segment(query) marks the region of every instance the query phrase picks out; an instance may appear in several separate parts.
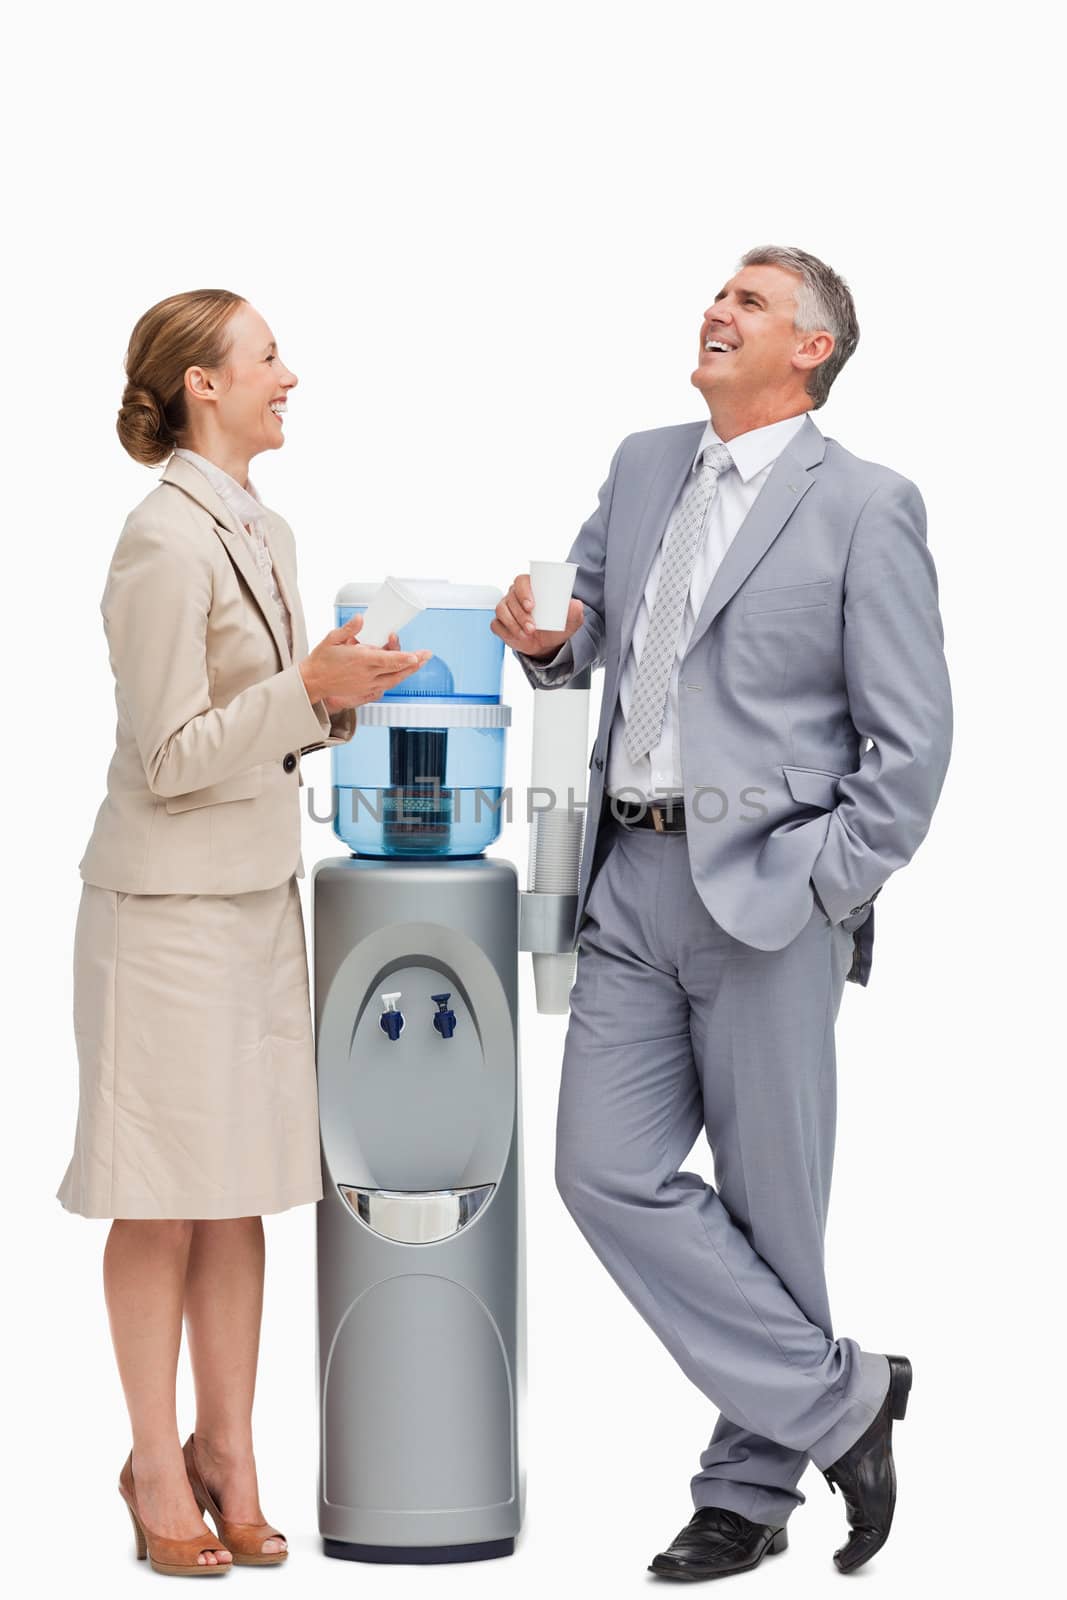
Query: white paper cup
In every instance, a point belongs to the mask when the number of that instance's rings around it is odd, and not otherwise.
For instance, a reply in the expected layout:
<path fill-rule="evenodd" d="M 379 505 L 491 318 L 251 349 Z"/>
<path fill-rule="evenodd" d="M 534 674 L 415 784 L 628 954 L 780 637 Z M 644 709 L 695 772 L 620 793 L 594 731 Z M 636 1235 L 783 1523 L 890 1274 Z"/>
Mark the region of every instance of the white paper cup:
<path fill-rule="evenodd" d="M 531 561 L 529 573 L 534 604 L 532 619 L 537 628 L 550 631 L 562 631 L 566 627 L 570 600 L 578 567 L 574 562 Z"/>
<path fill-rule="evenodd" d="M 532 960 L 535 983 L 535 1000 L 538 1013 L 544 1015 L 563 1015 L 568 1013 L 570 1008 L 570 991 L 576 975 L 577 954 L 573 951 L 561 953 L 533 953 Z"/>
<path fill-rule="evenodd" d="M 398 633 L 403 626 L 425 608 L 425 603 L 412 587 L 393 577 L 387 577 L 372 598 L 364 614 L 363 626 L 357 637 L 361 644 L 384 648 L 391 633 Z"/>

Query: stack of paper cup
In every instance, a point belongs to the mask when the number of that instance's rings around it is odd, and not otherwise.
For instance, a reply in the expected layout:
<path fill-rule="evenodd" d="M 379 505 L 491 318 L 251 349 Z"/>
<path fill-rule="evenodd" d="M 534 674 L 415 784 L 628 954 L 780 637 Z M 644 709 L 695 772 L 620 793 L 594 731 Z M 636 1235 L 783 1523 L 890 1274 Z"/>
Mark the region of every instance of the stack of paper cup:
<path fill-rule="evenodd" d="M 530 579 L 534 605 L 532 619 L 538 630 L 561 631 L 566 627 L 570 600 L 578 567 L 575 563 L 530 560 Z"/>
<path fill-rule="evenodd" d="M 366 646 L 385 647 L 391 633 L 398 633 L 404 625 L 425 608 L 425 602 L 412 586 L 394 577 L 387 577 L 370 602 L 364 615 L 363 625 L 358 635 L 358 641 Z"/>

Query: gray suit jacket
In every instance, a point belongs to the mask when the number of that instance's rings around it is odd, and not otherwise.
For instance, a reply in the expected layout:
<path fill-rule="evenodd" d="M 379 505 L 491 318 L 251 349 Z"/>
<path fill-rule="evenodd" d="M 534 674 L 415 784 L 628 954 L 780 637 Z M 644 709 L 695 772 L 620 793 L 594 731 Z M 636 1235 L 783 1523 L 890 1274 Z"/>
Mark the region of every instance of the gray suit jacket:
<path fill-rule="evenodd" d="M 909 861 L 927 832 L 946 773 L 951 746 L 952 709 L 934 564 L 927 547 L 924 503 L 914 483 L 882 465 L 861 460 L 821 433 L 809 416 L 777 460 L 714 577 L 679 670 L 679 736 L 687 816 L 687 842 L 694 882 L 711 915 L 730 935 L 758 949 L 782 949 L 806 926 L 816 897 L 831 922 L 854 930 L 856 950 L 849 978 L 865 985 L 871 965 L 874 898 L 890 875 Z M 703 421 L 630 435 L 616 450 L 595 511 L 578 533 L 568 558 L 579 566 L 574 590 L 586 610 L 583 625 L 551 662 L 540 666 L 515 653 L 535 687 L 556 687 L 587 666 L 606 669 L 601 717 L 590 763 L 589 809 L 575 927 L 579 934 L 594 863 L 608 740 L 618 698 L 618 684 L 650 566 L 702 435 Z"/>

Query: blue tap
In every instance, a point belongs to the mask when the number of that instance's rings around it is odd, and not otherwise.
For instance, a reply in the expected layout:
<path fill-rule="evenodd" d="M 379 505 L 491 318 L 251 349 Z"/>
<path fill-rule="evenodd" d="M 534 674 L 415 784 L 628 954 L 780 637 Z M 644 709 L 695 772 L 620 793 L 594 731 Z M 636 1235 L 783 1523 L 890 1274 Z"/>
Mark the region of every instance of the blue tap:
<path fill-rule="evenodd" d="M 392 1042 L 398 1040 L 405 1023 L 404 1017 L 398 1005 L 401 995 L 401 991 L 387 993 L 383 992 L 381 996 L 383 1011 L 379 1018 L 379 1025 Z"/>
<path fill-rule="evenodd" d="M 455 1030 L 456 1024 L 456 1016 L 454 1011 L 448 1008 L 448 1002 L 450 998 L 450 992 L 431 995 L 438 1008 L 433 1017 L 433 1025 L 445 1039 L 451 1038 Z"/>

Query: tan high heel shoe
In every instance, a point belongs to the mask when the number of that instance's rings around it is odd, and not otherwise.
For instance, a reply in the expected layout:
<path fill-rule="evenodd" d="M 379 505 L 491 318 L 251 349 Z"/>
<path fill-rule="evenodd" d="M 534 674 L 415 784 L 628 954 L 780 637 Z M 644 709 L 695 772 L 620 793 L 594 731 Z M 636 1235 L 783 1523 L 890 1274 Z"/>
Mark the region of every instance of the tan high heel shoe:
<path fill-rule="evenodd" d="M 128 1508 L 135 1533 L 137 1559 L 142 1560 L 147 1558 L 153 1570 L 163 1575 L 184 1576 L 222 1575 L 229 1570 L 231 1563 L 199 1564 L 198 1557 L 202 1554 L 213 1553 L 217 1556 L 225 1553 L 218 1543 L 211 1539 L 210 1531 L 205 1524 L 203 1535 L 183 1540 L 164 1537 L 145 1527 L 138 1510 L 133 1477 L 131 1452 L 121 1471 L 118 1488 Z"/>
<path fill-rule="evenodd" d="M 284 1534 L 265 1522 L 253 1523 L 236 1522 L 225 1519 L 205 1483 L 195 1454 L 194 1433 L 190 1435 L 183 1448 L 189 1482 L 202 1512 L 206 1511 L 215 1523 L 219 1538 L 232 1553 L 234 1565 L 279 1565 L 287 1559 L 288 1551 L 264 1552 L 261 1545 L 270 1537 L 285 1539 Z"/>

